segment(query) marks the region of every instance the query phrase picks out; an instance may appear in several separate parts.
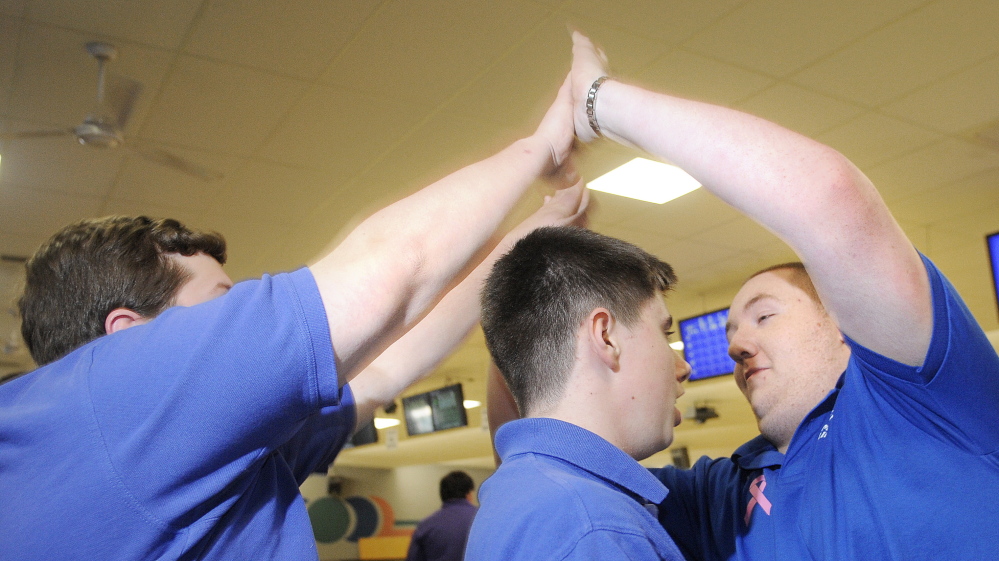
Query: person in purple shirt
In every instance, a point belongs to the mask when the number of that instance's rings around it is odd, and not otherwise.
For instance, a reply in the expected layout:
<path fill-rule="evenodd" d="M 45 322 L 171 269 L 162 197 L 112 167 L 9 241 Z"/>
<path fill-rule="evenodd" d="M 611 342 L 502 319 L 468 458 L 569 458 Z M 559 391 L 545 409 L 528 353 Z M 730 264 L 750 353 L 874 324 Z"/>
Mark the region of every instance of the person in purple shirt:
<path fill-rule="evenodd" d="M 473 520 L 478 509 L 471 502 L 471 495 L 474 488 L 474 482 L 468 474 L 462 471 L 452 471 L 440 480 L 441 508 L 420 522 L 413 535 L 408 551 L 406 561 L 462 561 L 468 536 Z"/>

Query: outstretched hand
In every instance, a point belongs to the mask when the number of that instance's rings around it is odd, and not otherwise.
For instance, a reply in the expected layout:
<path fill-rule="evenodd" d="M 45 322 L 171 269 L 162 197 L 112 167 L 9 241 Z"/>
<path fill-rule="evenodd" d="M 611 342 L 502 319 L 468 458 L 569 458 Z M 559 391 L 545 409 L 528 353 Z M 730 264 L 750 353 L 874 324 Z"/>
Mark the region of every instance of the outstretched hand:
<path fill-rule="evenodd" d="M 550 163 L 544 174 L 557 190 L 570 187 L 580 181 L 571 157 L 574 141 L 574 128 L 573 124 L 571 84 L 568 75 L 559 90 L 556 99 L 543 118 L 535 134 L 539 138 L 545 142 L 550 152 Z"/>
<path fill-rule="evenodd" d="M 546 196 L 543 205 L 531 218 L 541 221 L 535 226 L 565 226 L 569 225 L 584 227 L 588 226 L 588 215 L 590 199 L 590 193 L 583 180 L 580 179 L 570 187 L 556 191 L 553 195 Z"/>
<path fill-rule="evenodd" d="M 573 60 L 569 77 L 572 96 L 572 111 L 575 133 L 582 142 L 590 142 L 598 137 L 590 126 L 585 107 L 588 92 L 594 81 L 602 76 L 607 75 L 607 60 L 603 51 L 597 48 L 589 38 L 577 31 L 572 31 L 573 45 Z"/>

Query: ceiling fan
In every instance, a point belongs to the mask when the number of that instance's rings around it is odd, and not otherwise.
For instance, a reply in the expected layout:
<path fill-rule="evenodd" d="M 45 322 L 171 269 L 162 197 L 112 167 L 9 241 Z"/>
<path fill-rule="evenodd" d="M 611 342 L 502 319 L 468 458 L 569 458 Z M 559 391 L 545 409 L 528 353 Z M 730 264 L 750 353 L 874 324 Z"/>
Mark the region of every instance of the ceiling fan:
<path fill-rule="evenodd" d="M 126 141 L 123 132 L 142 88 L 140 83 L 130 78 L 115 76 L 109 81 L 106 72 L 106 65 L 117 57 L 117 50 L 112 44 L 101 42 L 88 42 L 85 47 L 88 53 L 96 59 L 98 64 L 96 107 L 78 126 L 67 129 L 29 131 L 0 134 L 0 140 L 13 140 L 65 136 L 73 136 L 80 144 L 97 148 L 111 149 L 119 146 L 130 150 L 147 159 L 206 181 L 219 180 L 223 175 L 219 172 L 193 162 L 174 154 L 133 139 Z"/>

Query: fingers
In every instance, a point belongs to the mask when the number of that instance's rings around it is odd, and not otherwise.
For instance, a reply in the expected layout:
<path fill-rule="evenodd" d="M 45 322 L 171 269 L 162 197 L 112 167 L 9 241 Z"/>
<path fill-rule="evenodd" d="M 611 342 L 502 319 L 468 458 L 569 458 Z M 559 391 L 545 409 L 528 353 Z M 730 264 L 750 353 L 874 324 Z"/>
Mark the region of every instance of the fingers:
<path fill-rule="evenodd" d="M 573 43 L 573 60 L 570 74 L 571 82 L 573 120 L 576 134 L 582 141 L 587 142 L 597 139 L 597 135 L 590 126 L 585 107 L 586 98 L 591 86 L 596 79 L 607 74 L 606 68 L 607 62 L 606 55 L 592 43 L 590 39 L 578 31 L 573 31 L 572 35 Z"/>

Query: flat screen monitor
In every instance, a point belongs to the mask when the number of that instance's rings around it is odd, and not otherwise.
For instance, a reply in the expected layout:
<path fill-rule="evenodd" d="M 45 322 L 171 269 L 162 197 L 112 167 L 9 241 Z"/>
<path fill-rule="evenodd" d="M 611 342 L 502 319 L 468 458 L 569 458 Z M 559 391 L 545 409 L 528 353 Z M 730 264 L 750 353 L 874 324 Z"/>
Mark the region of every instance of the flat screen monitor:
<path fill-rule="evenodd" d="M 997 307 L 999 307 L 999 231 L 986 237 L 989 252 L 994 292 L 997 299 Z"/>
<path fill-rule="evenodd" d="M 352 446 L 359 446 L 376 443 L 378 442 L 378 433 L 373 420 L 355 432 L 350 441 Z"/>
<path fill-rule="evenodd" d="M 691 367 L 690 381 L 730 374 L 734 371 L 735 362 L 728 356 L 728 342 L 725 328 L 729 310 L 727 308 L 680 320 L 679 325 L 681 339 L 684 345 L 684 357 Z"/>
<path fill-rule="evenodd" d="M 463 391 L 460 383 L 424 393 L 404 398 L 402 400 L 407 429 L 409 436 L 429 433 L 468 425 L 467 416 L 464 406 Z"/>

